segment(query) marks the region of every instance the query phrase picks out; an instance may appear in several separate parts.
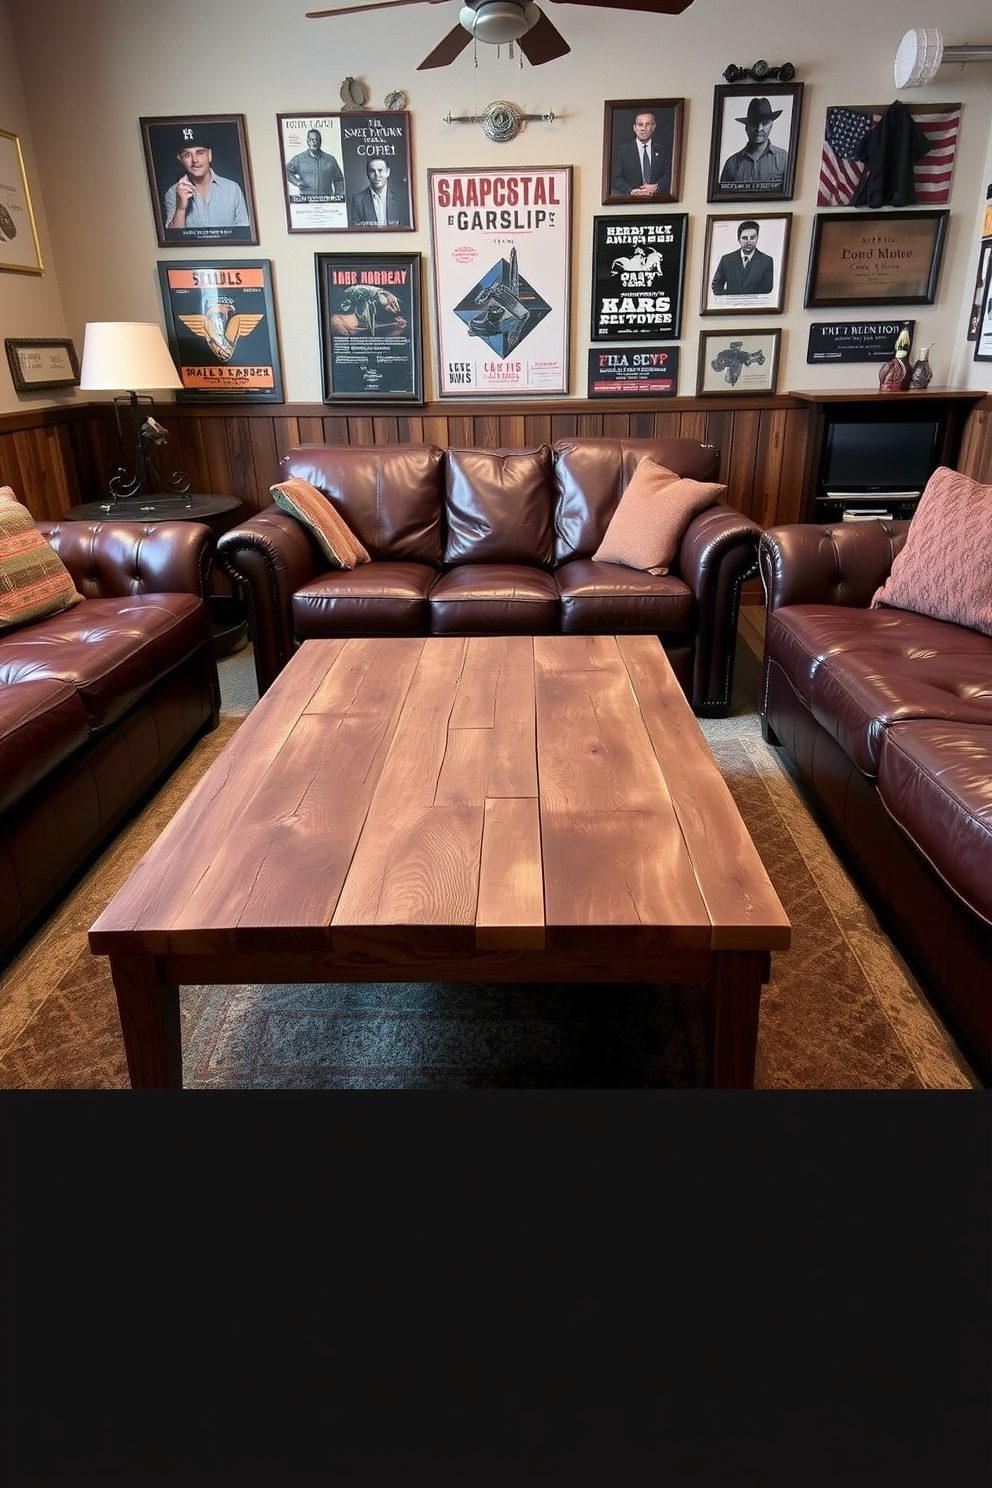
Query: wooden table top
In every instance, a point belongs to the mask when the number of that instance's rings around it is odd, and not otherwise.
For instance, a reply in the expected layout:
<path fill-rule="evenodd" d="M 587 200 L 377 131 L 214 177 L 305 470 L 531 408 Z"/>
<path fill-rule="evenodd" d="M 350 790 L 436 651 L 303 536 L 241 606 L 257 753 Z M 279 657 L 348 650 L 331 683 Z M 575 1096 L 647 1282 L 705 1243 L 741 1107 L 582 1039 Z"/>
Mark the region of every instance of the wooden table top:
<path fill-rule="evenodd" d="M 427 954 L 481 951 L 666 951 L 777 950 L 789 947 L 790 924 L 656 637 L 544 636 L 307 641 L 253 710 L 162 835 L 90 930 L 90 947 L 98 954 L 204 955 L 335 950 L 343 944 L 413 942 Z"/>

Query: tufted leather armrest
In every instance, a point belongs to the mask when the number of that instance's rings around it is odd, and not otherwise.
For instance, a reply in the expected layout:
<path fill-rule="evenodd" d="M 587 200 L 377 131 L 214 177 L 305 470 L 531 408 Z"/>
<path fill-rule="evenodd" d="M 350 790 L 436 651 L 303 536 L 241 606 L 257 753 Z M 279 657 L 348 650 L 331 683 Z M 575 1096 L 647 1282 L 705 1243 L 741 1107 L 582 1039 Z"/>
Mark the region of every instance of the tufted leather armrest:
<path fill-rule="evenodd" d="M 744 583 L 756 576 L 760 525 L 728 504 L 718 502 L 695 517 L 684 533 L 677 560 L 678 574 L 694 593 L 699 607 L 699 628 L 692 696 L 694 711 L 700 716 L 722 716 L 730 706 L 741 590 Z"/>
<path fill-rule="evenodd" d="M 217 564 L 236 586 L 246 607 L 260 695 L 293 656 L 292 594 L 329 566 L 300 521 L 273 505 L 220 536 L 217 548 Z"/>
<path fill-rule="evenodd" d="M 148 523 L 104 521 L 82 522 L 40 521 L 36 524 L 69 571 L 78 590 L 85 598 L 109 598 L 148 593 L 190 593 L 206 598 L 215 541 L 211 528 L 201 523 L 174 521 Z"/>
<path fill-rule="evenodd" d="M 868 607 L 873 595 L 889 573 L 892 563 L 904 544 L 910 521 L 872 521 L 828 525 L 792 524 L 769 528 L 761 534 L 758 553 L 759 568 L 768 612 L 793 603 Z"/>

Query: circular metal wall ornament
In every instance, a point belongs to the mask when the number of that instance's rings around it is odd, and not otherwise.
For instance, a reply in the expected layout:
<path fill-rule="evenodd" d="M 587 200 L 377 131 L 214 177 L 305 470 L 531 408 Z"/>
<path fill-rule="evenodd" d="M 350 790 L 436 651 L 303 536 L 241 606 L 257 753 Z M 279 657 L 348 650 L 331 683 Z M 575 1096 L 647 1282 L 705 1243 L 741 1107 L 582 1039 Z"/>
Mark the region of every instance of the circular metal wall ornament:
<path fill-rule="evenodd" d="M 523 120 L 523 115 L 512 103 L 505 101 L 496 101 L 487 106 L 480 119 L 482 130 L 492 142 L 507 142 L 513 139 L 519 131 Z"/>
<path fill-rule="evenodd" d="M 387 110 L 403 110 L 406 108 L 407 98 L 405 93 L 401 91 L 394 91 L 387 94 L 384 101 L 384 105 Z"/>

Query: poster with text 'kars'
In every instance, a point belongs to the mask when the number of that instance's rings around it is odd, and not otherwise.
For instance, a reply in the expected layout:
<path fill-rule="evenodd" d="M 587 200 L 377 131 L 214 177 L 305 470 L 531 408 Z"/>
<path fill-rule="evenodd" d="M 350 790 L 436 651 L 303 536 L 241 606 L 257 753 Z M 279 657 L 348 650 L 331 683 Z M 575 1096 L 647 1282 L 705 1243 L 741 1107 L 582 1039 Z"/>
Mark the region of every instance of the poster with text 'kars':
<path fill-rule="evenodd" d="M 569 391 L 569 357 L 572 169 L 568 167 L 505 169 L 429 170 L 438 364 L 438 395 L 450 397 L 563 395 Z"/>

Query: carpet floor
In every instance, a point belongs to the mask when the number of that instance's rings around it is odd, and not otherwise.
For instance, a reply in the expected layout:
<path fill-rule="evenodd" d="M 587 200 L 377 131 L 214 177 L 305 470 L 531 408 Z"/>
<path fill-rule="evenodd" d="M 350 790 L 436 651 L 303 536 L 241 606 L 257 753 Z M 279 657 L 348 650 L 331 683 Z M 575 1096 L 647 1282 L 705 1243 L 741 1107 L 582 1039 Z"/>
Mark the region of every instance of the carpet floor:
<path fill-rule="evenodd" d="M 181 992 L 185 1088 L 190 1089 L 700 1088 L 706 1083 L 700 989 L 688 987 L 517 985 L 314 985 L 188 987 Z M 733 710 L 727 719 L 702 722 L 704 731 L 793 926 L 792 948 L 773 957 L 772 976 L 762 996 L 755 1085 L 762 1089 L 976 1089 L 984 1085 L 871 912 L 825 838 L 781 752 L 762 742 L 755 709 L 761 613 L 743 612 Z M 0 1089 L 124 1089 L 129 1082 L 108 961 L 90 954 L 85 932 L 233 733 L 256 698 L 249 648 L 220 662 L 224 709 L 219 729 L 199 742 L 152 799 L 55 907 L 50 918 L 0 975 Z"/>

